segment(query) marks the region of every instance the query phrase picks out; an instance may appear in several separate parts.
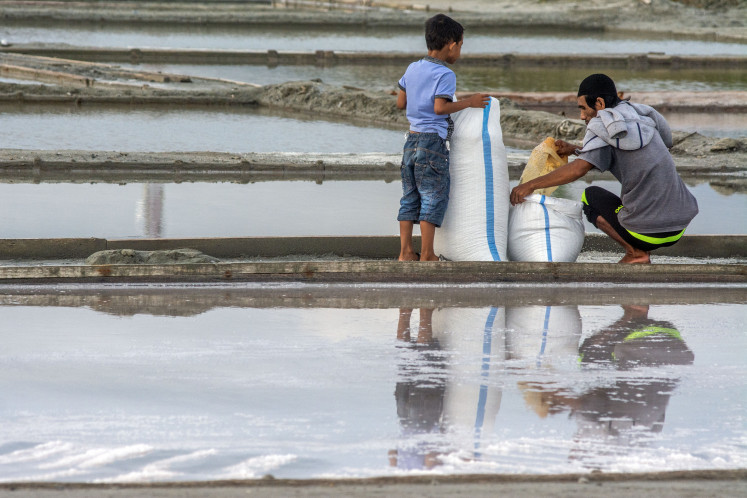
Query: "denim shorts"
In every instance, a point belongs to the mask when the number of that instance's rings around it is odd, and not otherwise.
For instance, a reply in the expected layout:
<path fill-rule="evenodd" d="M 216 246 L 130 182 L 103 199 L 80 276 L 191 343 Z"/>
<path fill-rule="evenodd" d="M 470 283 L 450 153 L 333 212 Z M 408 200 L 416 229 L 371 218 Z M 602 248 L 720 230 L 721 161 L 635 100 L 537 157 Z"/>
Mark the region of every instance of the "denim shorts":
<path fill-rule="evenodd" d="M 404 147 L 401 171 L 403 193 L 400 203 L 398 221 L 428 222 L 440 228 L 448 204 L 450 184 L 449 165 L 449 152 L 446 146 L 446 141 L 436 133 L 408 133 Z"/>

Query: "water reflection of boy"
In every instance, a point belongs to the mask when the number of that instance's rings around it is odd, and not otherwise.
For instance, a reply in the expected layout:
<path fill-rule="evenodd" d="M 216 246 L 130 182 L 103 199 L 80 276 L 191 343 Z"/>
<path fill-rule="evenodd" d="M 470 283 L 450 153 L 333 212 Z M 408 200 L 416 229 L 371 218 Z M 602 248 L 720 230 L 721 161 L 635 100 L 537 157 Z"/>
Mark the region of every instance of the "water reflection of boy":
<path fill-rule="evenodd" d="M 524 383 L 525 397 L 530 405 L 542 416 L 570 409 L 578 424 L 576 440 L 585 441 L 592 439 L 614 442 L 618 445 L 629 445 L 634 436 L 637 440 L 645 434 L 639 429 L 646 429 L 653 434 L 662 431 L 669 399 L 678 379 L 668 378 L 637 378 L 633 380 L 619 380 L 612 385 L 593 388 L 577 396 L 568 390 L 544 390 L 541 384 Z M 625 370 L 641 366 L 682 365 L 692 364 L 694 357 L 677 330 L 670 322 L 652 320 L 648 318 L 648 306 L 623 306 L 624 314 L 618 321 L 584 341 L 580 348 L 580 364 L 585 365 L 606 363 Z M 585 448 L 572 451 L 572 458 L 586 459 L 593 456 Z M 629 430 L 634 427 L 638 429 L 634 433 Z"/>
<path fill-rule="evenodd" d="M 444 395 L 446 387 L 446 362 L 438 340 L 434 339 L 431 325 L 433 309 L 421 308 L 418 334 L 414 342 L 411 340 L 410 325 L 412 309 L 404 308 L 400 310 L 397 332 L 397 339 L 404 342 L 408 351 L 400 365 L 400 381 L 396 384 L 395 397 L 402 435 L 407 440 L 426 434 L 443 432 Z M 436 449 L 435 445 L 426 441 L 418 441 L 415 446 L 389 451 L 389 465 L 408 470 L 419 469 L 429 469 L 439 464 L 438 456 L 441 454 Z M 424 377 L 423 372 L 429 372 Z"/>

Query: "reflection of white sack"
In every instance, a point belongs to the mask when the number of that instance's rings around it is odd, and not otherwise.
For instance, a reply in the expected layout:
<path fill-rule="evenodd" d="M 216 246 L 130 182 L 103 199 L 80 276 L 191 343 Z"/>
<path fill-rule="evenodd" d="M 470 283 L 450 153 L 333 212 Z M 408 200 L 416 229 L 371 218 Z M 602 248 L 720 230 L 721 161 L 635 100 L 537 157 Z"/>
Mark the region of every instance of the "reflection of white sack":
<path fill-rule="evenodd" d="M 509 217 L 508 256 L 513 261 L 560 262 L 574 262 L 580 253 L 584 240 L 584 228 L 582 220 L 582 207 L 581 202 L 533 194 L 526 197 L 524 202 L 513 207 Z"/>
<path fill-rule="evenodd" d="M 449 430 L 456 435 L 461 434 L 466 435 L 465 446 L 471 448 L 481 439 L 493 433 L 493 425 L 500 406 L 502 393 L 500 381 L 503 375 L 505 352 L 505 313 L 504 308 L 445 308 L 435 310 L 432 316 L 433 337 L 438 339 L 444 351 L 449 351 L 449 378 L 444 397 L 444 419 Z"/>
<path fill-rule="evenodd" d="M 450 145 L 450 170 L 451 180 L 450 199 L 442 225 L 436 232 L 434 243 L 436 252 L 454 261 L 506 261 L 506 243 L 509 202 L 509 184 L 506 153 L 500 125 L 500 108 L 498 99 L 492 98 L 490 105 L 484 109 L 469 108 L 453 114 L 454 130 Z"/>
<path fill-rule="evenodd" d="M 527 306 L 525 307 L 509 307 L 506 311 L 506 344 L 508 359 L 514 359 L 533 360 L 537 367 L 558 366 L 562 364 L 576 366 L 579 344 L 582 332 L 582 320 L 577 306 Z"/>

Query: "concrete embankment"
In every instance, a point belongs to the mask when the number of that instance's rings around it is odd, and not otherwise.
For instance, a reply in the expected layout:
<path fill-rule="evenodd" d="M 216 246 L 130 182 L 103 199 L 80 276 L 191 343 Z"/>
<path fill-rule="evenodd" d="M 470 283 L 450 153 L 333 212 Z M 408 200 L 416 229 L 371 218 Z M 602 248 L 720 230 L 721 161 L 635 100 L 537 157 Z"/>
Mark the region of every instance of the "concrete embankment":
<path fill-rule="evenodd" d="M 86 182 L 118 183 L 203 181 L 212 182 L 245 182 L 292 180 L 311 180 L 319 182 L 330 180 L 374 180 L 399 181 L 401 154 L 299 153 L 262 153 L 172 152 L 155 153 L 98 151 L 43 151 L 8 149 L 0 149 L 0 182 L 23 183 L 69 183 Z M 515 176 L 520 173 L 526 161 L 525 155 L 512 155 L 509 161 L 510 172 Z"/>
<path fill-rule="evenodd" d="M 421 58 L 423 53 L 390 52 L 337 52 L 329 50 L 316 50 L 306 51 L 191 49 L 131 47 L 125 48 L 109 48 L 39 44 L 15 44 L 7 47 L 0 47 L 0 53 L 50 57 L 80 61 L 118 63 L 217 64 L 239 64 L 262 65 L 273 67 L 281 65 L 310 65 L 326 67 L 340 65 L 393 65 L 405 67 L 414 60 Z M 666 69 L 671 71 L 700 68 L 704 69 L 747 70 L 747 56 L 728 56 L 672 55 L 659 53 L 609 54 L 542 54 L 496 53 L 491 54 L 464 54 L 459 61 L 459 66 L 482 66 L 508 69 L 545 67 L 554 70 L 571 67 L 602 69 L 626 69 L 635 70 Z"/>
<path fill-rule="evenodd" d="M 315 182 L 357 180 L 399 182 L 401 177 L 400 170 L 401 154 L 301 153 L 243 153 L 199 152 L 126 152 L 61 150 L 57 151 L 6 149 L 0 149 L 0 183 L 147 183 L 221 182 L 250 183 L 270 181 L 299 180 Z M 747 179 L 742 165 L 730 161 L 722 165 L 700 161 L 688 162 L 677 159 L 676 164 L 681 177 L 690 185 L 707 182 L 722 193 L 747 191 Z M 511 152 L 506 159 L 510 180 L 518 180 L 529 157 L 529 152 Z M 587 181 L 610 179 L 608 174 L 592 171 L 583 178 Z"/>
<path fill-rule="evenodd" d="M 705 470 L 639 473 L 602 473 L 555 475 L 475 475 L 453 476 L 432 474 L 402 477 L 383 477 L 363 479 L 325 479 L 303 480 L 277 479 L 270 476 L 264 479 L 236 481 L 180 482 L 166 482 L 127 484 L 104 483 L 98 484 L 72 483 L 16 483 L 0 484 L 0 496 L 17 498 L 38 497 L 63 497 L 84 498 L 105 496 L 115 498 L 133 496 L 169 498 L 174 497 L 195 497 L 232 498 L 241 496 L 276 497 L 300 496 L 311 497 L 362 497 L 403 496 L 427 496 L 436 498 L 466 495 L 473 497 L 517 496 L 524 497 L 551 496 L 561 498 L 575 498 L 581 496 L 603 496 L 609 498 L 627 498 L 631 496 L 655 496 L 659 498 L 673 498 L 703 496 L 742 497 L 747 490 L 747 470 Z"/>
<path fill-rule="evenodd" d="M 117 249 L 129 249 L 143 251 L 166 250 L 189 248 L 198 250 L 208 255 L 226 259 L 249 258 L 281 258 L 293 256 L 306 259 L 325 256 L 332 256 L 345 258 L 388 259 L 399 252 L 399 238 L 395 236 L 309 236 L 305 237 L 250 237 L 228 238 L 163 238 L 153 239 L 57 238 L 31 239 L 0 239 L 0 260 L 40 260 L 83 259 L 98 251 Z M 664 256 L 700 258 L 747 258 L 747 235 L 685 235 L 677 244 L 657 250 L 656 254 Z M 586 234 L 582 252 L 619 252 L 619 246 L 603 234 Z M 419 249 L 420 238 L 415 235 L 414 243 Z"/>
<path fill-rule="evenodd" d="M 682 283 L 747 284 L 747 265 L 721 264 L 687 264 L 625 265 L 604 263 L 444 262 L 350 261 L 299 261 L 287 262 L 150 265 L 36 266 L 0 266 L 0 284 L 33 284 L 74 283 L 89 284 L 112 283 L 204 283 L 235 282 L 282 283 L 419 284 L 486 284 L 523 282 L 528 283 L 606 283 L 627 284 Z"/>
<path fill-rule="evenodd" d="M 157 250 L 184 248 L 196 249 L 213 256 L 226 258 L 229 254 L 246 258 L 268 256 L 272 261 L 248 261 L 229 263 L 145 265 L 13 265 L 0 267 L 0 283 L 11 284 L 90 283 L 227 282 L 389 283 L 449 284 L 515 282 L 700 283 L 747 283 L 747 264 L 682 264 L 626 265 L 599 263 L 456 262 L 446 261 L 433 263 L 399 262 L 390 259 L 398 250 L 397 237 L 298 237 L 288 238 L 107 240 L 103 239 L 52 239 L 0 241 L 0 255 L 9 259 L 26 258 L 48 259 L 85 257 L 97 251 L 108 249 Z M 684 250 L 689 257 L 707 254 L 711 257 L 744 257 L 746 236 L 688 236 L 670 250 L 677 254 Z M 603 237 L 587 236 L 586 250 L 604 250 L 609 244 Z M 343 259 L 323 260 L 310 258 L 309 254 L 338 255 Z M 283 260 L 276 259 L 284 256 L 296 256 Z"/>

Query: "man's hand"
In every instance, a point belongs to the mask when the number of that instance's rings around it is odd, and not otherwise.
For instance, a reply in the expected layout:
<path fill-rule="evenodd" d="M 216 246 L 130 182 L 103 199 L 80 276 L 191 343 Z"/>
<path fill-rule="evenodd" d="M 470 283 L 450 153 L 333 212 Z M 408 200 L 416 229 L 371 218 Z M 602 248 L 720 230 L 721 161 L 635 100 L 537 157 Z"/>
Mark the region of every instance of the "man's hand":
<path fill-rule="evenodd" d="M 485 108 L 490 102 L 490 97 L 488 94 L 478 93 L 474 94 L 467 99 L 469 107 L 474 108 Z"/>
<path fill-rule="evenodd" d="M 578 147 L 575 145 L 569 143 L 562 140 L 556 140 L 555 142 L 556 150 L 559 156 L 563 157 L 567 157 L 575 153 L 575 151 Z"/>
<path fill-rule="evenodd" d="M 529 183 L 524 183 L 517 186 L 512 189 L 510 196 L 510 201 L 512 205 L 516 205 L 524 202 L 525 197 L 533 193 L 535 188 L 528 187 Z"/>

